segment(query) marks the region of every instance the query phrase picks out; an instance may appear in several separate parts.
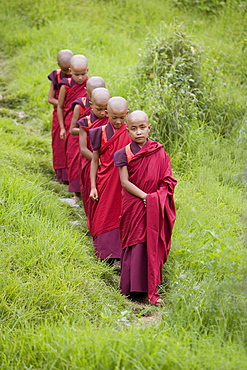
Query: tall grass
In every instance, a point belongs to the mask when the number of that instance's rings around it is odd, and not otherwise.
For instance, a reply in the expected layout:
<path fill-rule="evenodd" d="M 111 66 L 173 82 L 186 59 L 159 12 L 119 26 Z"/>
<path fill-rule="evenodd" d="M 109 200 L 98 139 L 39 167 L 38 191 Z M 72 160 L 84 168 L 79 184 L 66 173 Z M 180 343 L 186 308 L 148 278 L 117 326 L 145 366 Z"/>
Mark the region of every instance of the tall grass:
<path fill-rule="evenodd" d="M 246 158 L 245 108 L 246 84 L 244 11 L 228 7 L 218 15 L 209 18 L 202 13 L 180 10 L 174 6 L 174 2 L 148 1 L 98 1 L 72 2 L 16 0 L 2 3 L 1 54 L 3 98 L 0 102 L 0 141 L 1 145 L 0 188 L 1 291 L 0 296 L 1 333 L 0 338 L 0 360 L 2 369 L 230 369 L 246 369 L 246 308 L 247 290 L 246 286 L 245 215 L 245 185 L 243 175 Z M 170 256 L 164 270 L 164 282 L 160 288 L 165 304 L 164 309 L 133 305 L 118 293 L 118 279 L 110 268 L 96 261 L 93 254 L 92 243 L 86 232 L 83 209 L 72 210 L 59 201 L 59 197 L 67 195 L 65 188 L 48 181 L 53 177 L 51 166 L 50 133 L 51 110 L 46 102 L 49 85 L 46 75 L 55 67 L 56 52 L 65 47 L 86 55 L 89 60 L 90 75 L 102 75 L 112 95 L 122 95 L 128 98 L 131 110 L 143 106 L 148 113 L 154 112 L 152 101 L 159 103 L 149 87 L 150 104 L 144 104 L 147 91 L 138 83 L 140 58 L 148 49 L 146 40 L 152 41 L 152 35 L 159 39 L 162 26 L 166 37 L 178 29 L 183 31 L 190 42 L 198 46 L 202 53 L 200 60 L 200 77 L 209 88 L 210 94 L 198 105 L 185 95 L 187 107 L 194 115 L 186 134 L 186 142 L 174 140 L 168 144 L 174 173 L 178 181 L 175 197 L 177 213 Z M 229 116 L 224 136 L 221 131 L 224 113 Z M 208 121 L 202 121 L 198 111 L 208 110 Z M 152 135 L 161 141 L 162 135 L 152 127 Z M 75 219 L 80 220 L 81 226 L 75 227 L 68 222 Z M 157 128 L 162 130 L 162 122 L 157 122 Z"/>

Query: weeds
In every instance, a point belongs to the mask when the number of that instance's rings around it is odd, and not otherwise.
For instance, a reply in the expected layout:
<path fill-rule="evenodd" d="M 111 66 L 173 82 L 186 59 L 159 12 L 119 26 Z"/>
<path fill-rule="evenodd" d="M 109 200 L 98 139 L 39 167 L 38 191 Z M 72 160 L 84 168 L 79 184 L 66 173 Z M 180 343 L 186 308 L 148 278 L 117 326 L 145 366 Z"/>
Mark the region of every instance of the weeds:
<path fill-rule="evenodd" d="M 0 185 L 1 189 L 0 204 L 1 276 L 0 315 L 1 319 L 0 358 L 2 369 L 148 369 L 246 369 L 246 252 L 244 247 L 245 205 L 245 187 L 243 173 L 246 157 L 245 127 L 246 83 L 244 14 L 224 5 L 220 16 L 210 17 L 172 7 L 173 2 L 144 1 L 86 1 L 83 5 L 76 0 L 69 3 L 54 1 L 42 2 L 15 1 L 2 3 L 1 49 L 6 53 L 2 60 L 5 69 L 1 81 L 3 92 L 0 133 L 1 148 Z M 90 74 L 104 77 L 111 94 L 127 97 L 132 109 L 142 108 L 149 114 L 152 125 L 152 137 L 163 142 L 171 157 L 174 174 L 178 181 L 175 197 L 177 215 L 170 256 L 164 270 L 164 284 L 160 287 L 165 304 L 164 308 L 134 306 L 118 293 L 118 280 L 111 269 L 94 260 L 91 238 L 86 234 L 84 214 L 80 209 L 75 211 L 58 201 L 59 197 L 68 195 L 65 187 L 49 182 L 52 177 L 50 146 L 50 129 L 51 111 L 47 104 L 48 82 L 45 76 L 56 67 L 55 58 L 58 50 L 69 46 L 75 53 L 82 52 L 89 58 Z M 81 226 L 71 225 L 70 220 L 80 220 Z M 21 110 L 25 116 L 17 115 Z"/>

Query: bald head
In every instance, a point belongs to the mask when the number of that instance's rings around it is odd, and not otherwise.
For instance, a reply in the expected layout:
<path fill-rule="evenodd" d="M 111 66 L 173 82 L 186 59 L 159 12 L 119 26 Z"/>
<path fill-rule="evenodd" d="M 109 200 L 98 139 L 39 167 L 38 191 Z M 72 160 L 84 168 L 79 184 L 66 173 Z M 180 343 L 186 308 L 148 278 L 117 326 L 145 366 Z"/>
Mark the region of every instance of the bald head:
<path fill-rule="evenodd" d="M 95 88 L 92 92 L 92 99 L 91 97 L 92 104 L 105 104 L 107 107 L 107 104 L 110 98 L 110 94 L 108 90 L 106 88 L 102 87 L 97 87 L 99 88 Z"/>
<path fill-rule="evenodd" d="M 78 54 L 76 55 L 74 55 L 70 60 L 70 68 L 77 69 L 83 69 L 88 67 L 88 63 L 87 59 L 84 55 Z"/>
<path fill-rule="evenodd" d="M 150 130 L 150 126 L 148 122 L 148 117 L 147 115 L 144 111 L 138 110 L 131 112 L 128 117 L 128 131 L 133 141 L 135 141 L 141 147 L 145 145 L 148 139 L 149 134 Z"/>
<path fill-rule="evenodd" d="M 87 93 L 89 97 L 89 99 L 91 99 L 92 91 L 96 88 L 105 88 L 105 82 L 103 78 L 98 76 L 93 76 L 89 78 L 86 85 Z"/>
<path fill-rule="evenodd" d="M 133 122 L 142 121 L 147 123 L 147 125 L 149 121 L 148 118 L 147 114 L 143 111 L 139 110 L 138 110 L 131 112 L 128 116 L 128 125 L 133 124 Z"/>
<path fill-rule="evenodd" d="M 57 58 L 58 65 L 59 65 L 61 69 L 67 69 L 69 68 L 71 59 L 73 56 L 74 55 L 72 51 L 68 49 L 63 49 L 58 53 Z"/>
<path fill-rule="evenodd" d="M 122 97 L 113 97 L 109 99 L 107 106 L 107 114 L 110 122 L 114 129 L 118 130 L 123 124 L 128 113 L 128 105 L 126 100 Z"/>
<path fill-rule="evenodd" d="M 113 97 L 109 99 L 107 107 L 108 112 L 111 111 L 128 111 L 128 104 L 126 100 L 122 97 Z"/>

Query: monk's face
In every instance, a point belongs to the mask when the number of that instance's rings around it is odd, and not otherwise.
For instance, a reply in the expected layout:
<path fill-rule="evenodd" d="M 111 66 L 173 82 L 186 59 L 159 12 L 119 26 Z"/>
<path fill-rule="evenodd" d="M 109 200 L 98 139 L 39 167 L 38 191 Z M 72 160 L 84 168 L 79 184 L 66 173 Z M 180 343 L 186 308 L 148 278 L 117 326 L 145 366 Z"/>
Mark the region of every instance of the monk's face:
<path fill-rule="evenodd" d="M 136 117 L 132 119 L 129 119 L 128 124 L 128 131 L 133 141 L 137 142 L 140 146 L 146 145 L 144 144 L 146 143 L 150 130 L 150 126 L 147 120 L 140 116 L 141 117 Z"/>
<path fill-rule="evenodd" d="M 75 82 L 80 85 L 84 83 L 87 77 L 88 69 L 88 68 L 84 66 L 80 67 L 71 66 L 70 70 L 71 72 L 71 74 Z"/>
<path fill-rule="evenodd" d="M 107 112 L 107 114 L 109 118 L 109 120 L 112 125 L 116 130 L 120 128 L 123 124 L 128 113 L 128 109 L 127 108 L 119 109 L 116 107 L 110 107 Z"/>
<path fill-rule="evenodd" d="M 96 101 L 98 100 L 94 101 L 93 101 L 91 105 L 93 112 L 96 116 L 97 118 L 101 119 L 105 117 L 106 117 L 107 102 L 101 102 L 100 100 Z"/>
<path fill-rule="evenodd" d="M 63 73 L 67 75 L 71 75 L 70 68 L 69 64 L 67 64 L 62 62 L 58 63 L 60 62 L 57 63 Z"/>

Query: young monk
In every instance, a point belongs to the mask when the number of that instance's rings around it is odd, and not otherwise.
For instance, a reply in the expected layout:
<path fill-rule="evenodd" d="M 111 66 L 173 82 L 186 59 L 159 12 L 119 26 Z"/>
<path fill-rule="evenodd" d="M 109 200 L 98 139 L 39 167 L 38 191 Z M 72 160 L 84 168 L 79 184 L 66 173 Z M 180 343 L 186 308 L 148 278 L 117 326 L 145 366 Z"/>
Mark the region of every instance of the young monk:
<path fill-rule="evenodd" d="M 64 183 L 68 182 L 67 170 L 66 172 L 65 150 L 64 148 L 65 142 L 60 139 L 60 128 L 57 115 L 58 95 L 59 95 L 60 85 L 59 85 L 62 79 L 70 76 L 70 71 L 69 69 L 70 65 L 70 61 L 73 55 L 74 55 L 72 51 L 67 49 L 64 49 L 59 52 L 57 56 L 57 63 L 60 68 L 51 72 L 47 77 L 51 81 L 50 88 L 48 95 L 48 102 L 54 106 L 53 113 L 51 135 L 52 133 L 52 149 L 53 167 L 56 173 L 56 179 Z"/>
<path fill-rule="evenodd" d="M 128 118 L 128 131 L 132 139 L 132 142 L 114 154 L 114 160 L 115 166 L 119 167 L 121 184 L 123 188 L 122 197 L 122 209 L 120 221 L 120 236 L 122 245 L 120 289 L 122 293 L 136 299 L 143 299 L 148 293 L 148 302 L 157 305 L 162 304 L 157 288 L 162 280 L 162 268 L 168 257 L 170 246 L 172 230 L 175 220 L 175 209 L 173 195 L 176 182 L 173 176 L 169 157 L 160 143 L 148 139 L 150 127 L 146 113 L 138 110 L 131 113 Z"/>
<path fill-rule="evenodd" d="M 102 87 L 103 88 L 96 88 L 92 91 L 91 96 L 91 107 L 92 109 L 89 116 L 83 118 L 78 121 L 79 129 L 79 133 L 80 153 L 82 154 L 80 164 L 80 186 L 82 198 L 83 203 L 85 212 L 87 217 L 88 224 L 88 228 L 91 229 L 91 225 L 90 204 L 90 200 L 89 196 L 91 188 L 90 183 L 90 165 L 92 158 L 92 148 L 90 142 L 88 131 L 90 129 L 105 125 L 107 124 L 108 120 L 106 113 L 107 105 L 110 98 L 110 94 L 108 90 Z"/>
<path fill-rule="evenodd" d="M 77 127 L 78 129 L 77 123 L 79 119 L 86 116 L 90 113 L 91 107 L 90 103 L 92 94 L 92 91 L 96 88 L 100 87 L 104 87 L 105 89 L 105 82 L 103 78 L 99 76 L 93 76 L 88 79 L 88 80 L 86 84 L 86 90 L 87 94 L 86 97 L 80 97 L 76 99 L 77 100 L 72 103 L 73 108 L 74 106 L 72 121 L 71 120 L 70 132 L 73 136 L 78 134 Z"/>
<path fill-rule="evenodd" d="M 93 76 L 87 80 L 86 86 L 86 90 L 87 94 L 86 97 L 79 98 L 71 104 L 74 108 L 70 128 L 70 134 L 68 137 L 68 143 L 70 146 L 70 159 L 68 169 L 68 176 L 71 184 L 73 184 L 73 189 L 75 189 L 75 185 L 77 186 L 77 190 L 80 197 L 81 197 L 80 182 L 80 163 L 81 159 L 79 143 L 79 129 L 78 120 L 89 115 L 92 108 L 90 103 L 92 92 L 95 88 L 100 87 L 105 87 L 105 82 L 102 77 L 97 76 Z M 96 120 L 99 117 L 95 117 Z"/>
<path fill-rule="evenodd" d="M 70 66 L 71 78 L 66 79 L 62 80 L 58 100 L 57 113 L 60 126 L 60 138 L 65 141 L 67 137 L 66 150 L 66 165 L 69 176 L 71 161 L 74 155 L 73 148 L 73 137 L 71 138 L 69 133 L 71 121 L 73 113 L 72 104 L 78 97 L 86 97 L 86 83 L 88 79 L 88 65 L 87 58 L 83 55 L 78 54 L 72 57 L 70 61 Z M 69 192 L 75 192 L 75 200 L 78 200 L 80 197 L 79 180 L 71 181 L 70 176 L 69 177 Z"/>
<path fill-rule="evenodd" d="M 79 135 L 79 130 L 78 121 L 83 117 L 85 117 L 89 115 L 92 108 L 91 106 L 92 94 L 93 90 L 97 88 L 105 88 L 105 82 L 103 78 L 98 76 L 91 76 L 87 81 L 86 85 L 86 89 L 87 95 L 84 97 L 80 97 L 75 100 L 72 104 L 73 110 L 73 116 L 71 121 L 70 130 L 70 134 L 75 135 Z"/>
<path fill-rule="evenodd" d="M 90 197 L 94 202 L 92 203 L 90 232 L 93 237 L 96 254 L 96 256 L 102 260 L 106 259 L 110 263 L 114 262 L 114 259 L 120 259 L 121 247 L 119 233 L 119 218 L 121 211 L 121 186 L 118 171 L 114 166 L 113 157 L 113 153 L 119 149 L 127 145 L 130 141 L 130 137 L 126 129 L 127 127 L 125 121 L 128 111 L 127 101 L 121 97 L 113 97 L 108 100 L 107 109 L 108 123 L 103 126 L 89 130 L 90 137 L 93 150 L 90 173 L 91 186 Z"/>

